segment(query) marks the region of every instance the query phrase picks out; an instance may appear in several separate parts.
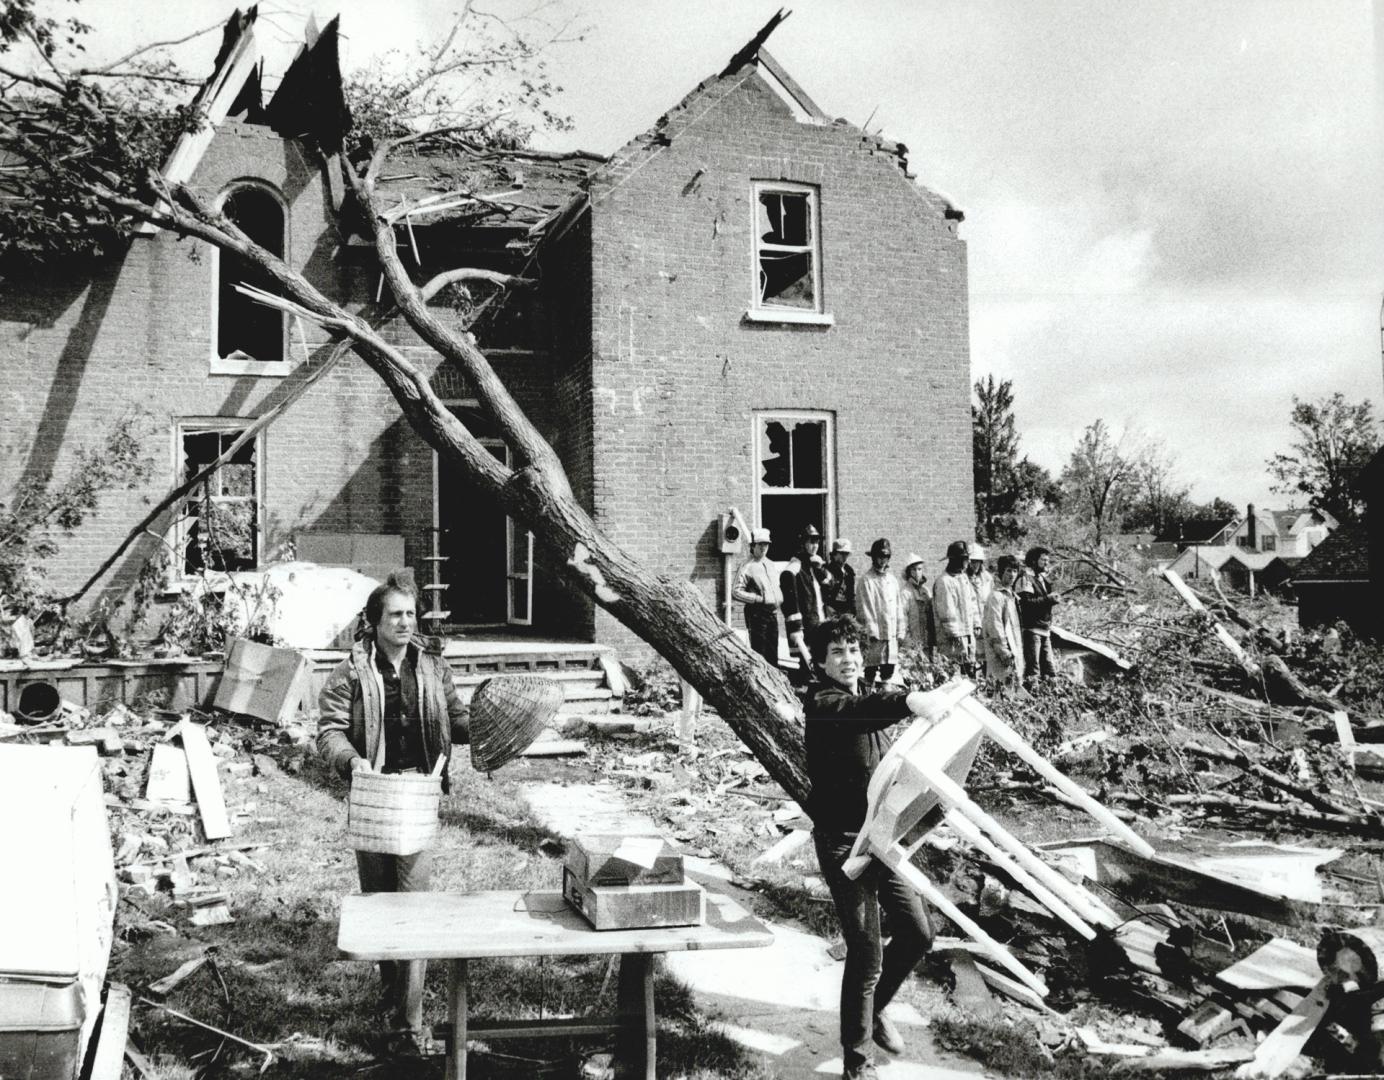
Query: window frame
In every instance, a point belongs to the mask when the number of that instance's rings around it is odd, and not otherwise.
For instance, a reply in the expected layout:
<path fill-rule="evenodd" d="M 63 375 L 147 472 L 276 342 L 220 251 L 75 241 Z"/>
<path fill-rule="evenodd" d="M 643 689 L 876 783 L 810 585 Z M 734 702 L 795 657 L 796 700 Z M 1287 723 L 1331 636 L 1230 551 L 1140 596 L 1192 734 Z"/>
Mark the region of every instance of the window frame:
<path fill-rule="evenodd" d="M 825 494 L 822 531 L 825 536 L 837 536 L 836 519 L 836 492 L 835 413 L 825 410 L 781 409 L 753 410 L 751 417 L 751 464 L 753 475 L 753 528 L 764 528 L 763 501 L 764 496 L 779 493 L 800 495 Z M 771 421 L 825 421 L 824 436 L 823 488 L 771 488 L 764 484 L 761 444 L 765 426 Z"/>
<path fill-rule="evenodd" d="M 169 586 L 171 591 L 181 591 L 182 587 L 205 576 L 215 579 L 228 577 L 232 573 L 257 572 L 264 560 L 263 540 L 266 522 L 265 493 L 265 433 L 262 429 L 254 437 L 254 496 L 256 503 L 254 519 L 255 538 L 254 565 L 246 570 L 229 571 L 206 568 L 202 571 L 187 571 L 184 561 L 184 552 L 191 524 L 181 510 L 192 493 L 188 493 L 176 504 L 174 519 L 168 531 L 168 541 L 173 554 L 169 571 Z M 183 470 L 185 436 L 193 434 L 239 432 L 250 426 L 254 420 L 238 417 L 194 417 L 176 417 L 172 429 L 172 473 L 174 486 L 186 482 Z"/>
<path fill-rule="evenodd" d="M 752 194 L 750 202 L 750 304 L 744 315 L 749 321 L 830 326 L 834 324 L 834 317 L 826 311 L 822 287 L 822 264 L 821 201 L 819 188 L 815 185 L 786 181 L 753 180 L 751 184 Z M 812 257 L 814 309 L 764 304 L 760 287 L 760 255 L 762 250 L 802 251 L 804 246 L 766 245 L 761 239 L 759 225 L 760 196 L 766 193 L 802 194 L 807 196 L 811 238 L 810 248 Z"/>
<path fill-rule="evenodd" d="M 212 375 L 256 375 L 283 377 L 291 373 L 293 366 L 290 353 L 289 318 L 286 313 L 281 315 L 282 354 L 281 360 L 262 361 L 251 358 L 220 357 L 218 347 L 220 308 L 220 280 L 222 252 L 219 247 L 209 244 L 211 265 L 208 339 L 209 369 Z M 239 190 L 253 189 L 268 195 L 278 203 L 283 215 L 282 259 L 291 266 L 290 240 L 291 236 L 289 205 L 282 193 L 269 183 L 255 178 L 242 178 L 227 184 L 218 195 L 214 203 L 215 210 L 220 211 L 229 197 Z"/>

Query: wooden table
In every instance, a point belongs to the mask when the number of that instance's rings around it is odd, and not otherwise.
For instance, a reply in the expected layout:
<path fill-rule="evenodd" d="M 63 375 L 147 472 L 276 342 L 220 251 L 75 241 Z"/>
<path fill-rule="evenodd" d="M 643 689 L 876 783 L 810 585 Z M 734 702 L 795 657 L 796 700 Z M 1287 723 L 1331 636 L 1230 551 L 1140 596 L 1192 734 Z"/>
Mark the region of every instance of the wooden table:
<path fill-rule="evenodd" d="M 526 1036 L 572 1036 L 619 1032 L 618 1057 L 625 1075 L 655 1078 L 655 1022 L 652 957 L 665 952 L 767 946 L 774 940 L 768 928 L 728 897 L 708 891 L 705 924 L 689 927 L 596 931 L 565 903 L 560 892 L 491 891 L 467 894 L 432 892 L 362 894 L 343 898 L 337 947 L 348 958 L 364 960 L 446 960 L 449 964 L 449 1016 L 451 1027 L 445 1075 L 449 1080 L 465 1080 L 467 1038 L 493 1039 Z M 475 958 L 619 954 L 620 958 L 616 1016 L 557 1020 L 492 1020 L 472 1022 L 468 1016 L 468 960 Z"/>

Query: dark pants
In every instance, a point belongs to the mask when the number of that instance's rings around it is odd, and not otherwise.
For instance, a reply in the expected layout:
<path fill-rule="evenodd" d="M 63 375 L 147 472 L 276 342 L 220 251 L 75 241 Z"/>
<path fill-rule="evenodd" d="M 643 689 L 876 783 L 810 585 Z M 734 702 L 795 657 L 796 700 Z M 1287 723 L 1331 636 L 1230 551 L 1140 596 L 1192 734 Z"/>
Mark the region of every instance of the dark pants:
<path fill-rule="evenodd" d="M 749 635 L 751 649 L 777 669 L 779 654 L 779 638 L 778 621 L 775 606 L 766 604 L 746 604 L 744 610 L 745 620 Z"/>
<path fill-rule="evenodd" d="M 402 856 L 356 851 L 361 892 L 420 892 L 429 890 L 431 861 L 428 851 Z M 395 1029 L 421 1032 L 423 1028 L 423 995 L 426 960 L 409 961 L 379 961 L 385 1006 L 390 1010 L 390 1024 Z"/>
<path fill-rule="evenodd" d="M 1054 654 L 1049 632 L 1024 629 L 1022 633 L 1022 639 L 1025 667 L 1024 680 L 1027 684 L 1038 677 L 1049 678 L 1055 677 L 1056 673 Z"/>
<path fill-rule="evenodd" d="M 932 945 L 933 930 L 925 903 L 916 891 L 877 860 L 858 879 L 850 879 L 840 870 L 855 840 L 854 834 L 813 831 L 820 871 L 830 890 L 846 946 L 840 1005 L 841 1040 L 845 1066 L 852 1067 L 871 1059 L 873 1016 L 884 1009 Z M 887 920 L 891 938 L 887 947 L 882 947 L 881 908 Z"/>

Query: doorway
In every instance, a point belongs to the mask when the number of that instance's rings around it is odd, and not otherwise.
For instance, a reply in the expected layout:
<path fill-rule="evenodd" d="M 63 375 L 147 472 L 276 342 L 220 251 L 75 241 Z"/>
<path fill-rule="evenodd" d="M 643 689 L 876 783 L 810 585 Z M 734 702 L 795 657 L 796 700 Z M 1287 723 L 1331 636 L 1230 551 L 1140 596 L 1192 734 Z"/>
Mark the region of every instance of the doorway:
<path fill-rule="evenodd" d="M 448 586 L 441 606 L 449 611 L 448 624 L 464 626 L 532 625 L 533 534 L 508 517 L 493 499 L 460 474 L 458 470 L 434 453 L 434 519 L 439 555 L 446 556 L 438 576 Z M 483 436 L 479 439 L 489 452 L 508 466 L 511 460 L 510 449 L 501 439 Z M 474 430 L 470 411 L 455 407 L 453 411 Z"/>

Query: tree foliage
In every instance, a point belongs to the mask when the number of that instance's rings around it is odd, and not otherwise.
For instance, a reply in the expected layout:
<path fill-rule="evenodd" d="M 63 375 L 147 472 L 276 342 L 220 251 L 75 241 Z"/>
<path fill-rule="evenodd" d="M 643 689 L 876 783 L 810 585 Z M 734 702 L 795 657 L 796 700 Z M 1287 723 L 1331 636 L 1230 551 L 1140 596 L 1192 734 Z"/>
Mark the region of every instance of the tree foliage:
<path fill-rule="evenodd" d="M 1065 505 L 1091 528 L 1096 545 L 1118 528 L 1126 508 L 1136 496 L 1141 457 L 1139 450 L 1125 434 L 1115 438 L 1103 420 L 1097 419 L 1083 431 L 1060 478 Z"/>
<path fill-rule="evenodd" d="M 1012 541 L 1024 532 L 1022 519 L 1040 507 L 1054 505 L 1057 498 L 1056 488 L 1047 470 L 1019 454 L 1019 440 L 1013 408 L 1014 400 L 1012 382 L 1008 380 L 996 381 L 992 373 L 974 384 L 975 400 L 972 405 L 974 486 L 978 537 L 986 543 Z"/>
<path fill-rule="evenodd" d="M 1358 521 L 1364 506 L 1354 487 L 1357 476 L 1380 446 L 1379 432 L 1369 400 L 1353 403 L 1347 402 L 1343 394 L 1338 392 L 1314 401 L 1304 401 L 1294 396 L 1290 422 L 1295 438 L 1289 453 L 1275 453 L 1266 463 L 1274 480 L 1273 490 L 1278 493 L 1305 497 L 1309 507 L 1326 511 L 1342 522 Z"/>
<path fill-rule="evenodd" d="M 137 418 L 131 416 L 120 419 L 99 443 L 78 448 L 73 463 L 59 479 L 49 474 L 27 478 L 17 485 L 8 504 L 0 503 L 0 606 L 19 613 L 41 608 L 47 595 L 43 563 L 57 553 L 59 538 L 72 535 L 98 508 L 101 496 L 109 491 L 136 488 L 148 478 L 154 465 L 142 446 Z"/>

